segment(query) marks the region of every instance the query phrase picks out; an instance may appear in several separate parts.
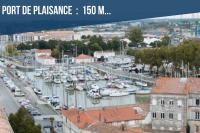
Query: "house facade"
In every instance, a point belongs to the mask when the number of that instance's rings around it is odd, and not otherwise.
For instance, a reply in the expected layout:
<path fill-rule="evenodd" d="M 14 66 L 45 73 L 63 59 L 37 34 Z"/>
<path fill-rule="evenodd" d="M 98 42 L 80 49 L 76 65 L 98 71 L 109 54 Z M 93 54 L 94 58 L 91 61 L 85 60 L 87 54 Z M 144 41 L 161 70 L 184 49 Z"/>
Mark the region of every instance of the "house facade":
<path fill-rule="evenodd" d="M 51 49 L 45 49 L 41 50 L 37 49 L 39 50 L 35 50 L 35 60 L 39 63 L 43 65 L 55 65 L 56 61 L 56 59 L 51 56 L 51 51 L 52 53 Z"/>
<path fill-rule="evenodd" d="M 151 101 L 150 108 L 152 123 L 152 129 L 155 130 L 174 132 L 174 131 L 181 132 L 185 132 L 189 131 L 191 133 L 195 133 L 200 131 L 200 79 L 198 78 L 161 78 L 156 81 L 154 88 L 152 89 L 151 96 Z"/>
<path fill-rule="evenodd" d="M 83 54 L 78 55 L 80 56 L 75 57 L 75 63 L 79 64 L 90 63 L 94 62 L 94 58 L 91 56 Z"/>

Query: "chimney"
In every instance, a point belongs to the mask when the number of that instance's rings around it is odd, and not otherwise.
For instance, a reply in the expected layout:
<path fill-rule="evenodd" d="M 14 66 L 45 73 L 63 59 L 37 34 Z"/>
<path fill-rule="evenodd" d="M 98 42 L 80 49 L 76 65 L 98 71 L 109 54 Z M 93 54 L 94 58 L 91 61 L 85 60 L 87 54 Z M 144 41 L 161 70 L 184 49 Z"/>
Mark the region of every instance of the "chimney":
<path fill-rule="evenodd" d="M 121 124 L 121 130 L 124 131 L 126 130 L 126 125 L 125 124 Z"/>
<path fill-rule="evenodd" d="M 99 121 L 101 121 L 101 112 L 99 112 Z"/>
<path fill-rule="evenodd" d="M 78 112 L 77 117 L 77 121 L 79 124 L 80 120 L 80 113 L 78 109 L 78 111 L 77 114 Z"/>

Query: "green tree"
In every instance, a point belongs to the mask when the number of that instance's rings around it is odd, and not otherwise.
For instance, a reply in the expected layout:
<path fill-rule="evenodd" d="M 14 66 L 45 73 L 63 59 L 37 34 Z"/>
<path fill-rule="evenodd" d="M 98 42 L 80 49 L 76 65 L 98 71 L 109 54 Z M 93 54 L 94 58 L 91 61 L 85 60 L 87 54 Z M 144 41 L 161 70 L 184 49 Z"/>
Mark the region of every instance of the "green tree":
<path fill-rule="evenodd" d="M 119 51 L 120 49 L 120 44 L 121 46 L 120 42 L 121 43 L 119 38 L 115 37 L 113 38 L 112 39 L 112 40 L 107 43 L 109 44 L 107 44 L 110 50 L 112 50 Z"/>
<path fill-rule="evenodd" d="M 51 57 L 52 55 L 53 57 L 58 59 L 59 58 L 61 53 L 60 54 L 59 46 L 57 44 L 56 49 L 55 47 L 52 51 Z"/>
<path fill-rule="evenodd" d="M 167 46 L 170 45 L 171 41 L 170 37 L 168 36 L 164 36 L 162 39 L 162 44 L 163 46 Z"/>
<path fill-rule="evenodd" d="M 26 109 L 22 107 L 23 108 L 21 108 L 14 114 L 10 114 L 8 120 L 9 118 L 9 121 L 11 125 L 11 126 L 15 133 L 41 133 L 41 126 L 39 125 L 35 125 L 34 119 L 32 117 L 27 111 Z"/>
<path fill-rule="evenodd" d="M 11 44 L 8 44 L 5 49 L 6 49 L 6 54 L 9 56 L 14 56 L 18 54 L 17 50 L 15 45 Z"/>
<path fill-rule="evenodd" d="M 131 30 L 130 31 L 128 34 L 128 37 L 132 42 L 134 46 L 138 46 L 138 44 L 143 42 L 144 39 L 143 34 L 141 28 L 137 27 L 135 27 Z"/>

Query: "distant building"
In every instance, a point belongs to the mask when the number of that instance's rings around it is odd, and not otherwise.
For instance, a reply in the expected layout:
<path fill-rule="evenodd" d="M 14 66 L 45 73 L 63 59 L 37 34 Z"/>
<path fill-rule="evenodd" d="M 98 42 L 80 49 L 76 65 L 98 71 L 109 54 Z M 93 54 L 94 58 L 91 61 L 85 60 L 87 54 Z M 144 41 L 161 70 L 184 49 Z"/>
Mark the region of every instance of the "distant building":
<path fill-rule="evenodd" d="M 22 43 L 35 41 L 42 40 L 47 41 L 51 40 L 55 40 L 68 41 L 74 40 L 74 33 L 75 35 L 74 31 L 45 31 L 43 32 L 29 32 L 17 34 L 13 34 L 12 37 L 13 42 L 17 42 L 19 43 L 24 42 Z"/>
<path fill-rule="evenodd" d="M 152 129 L 155 130 L 172 132 L 176 131 L 185 133 L 188 126 L 189 126 L 190 132 L 190 133 L 194 133 L 200 131 L 200 96 L 199 98 L 200 90 L 200 79 L 198 78 L 161 78 L 156 81 L 155 86 L 152 90 L 151 97 L 151 102 L 150 109 L 152 116 Z"/>
<path fill-rule="evenodd" d="M 122 106 L 118 107 L 110 107 L 95 109 L 91 109 L 83 110 L 72 108 L 68 110 L 63 110 L 62 113 L 64 117 L 64 128 L 65 132 L 78 133 L 82 132 L 83 133 L 93 133 L 96 128 L 101 126 L 101 130 L 104 130 L 104 132 L 97 132 L 97 129 L 95 133 L 107 133 L 106 129 L 110 129 L 110 128 L 114 131 L 116 131 L 112 133 L 121 133 L 119 128 L 123 125 L 127 129 L 131 127 L 139 127 L 143 125 L 151 123 L 150 122 L 150 116 L 147 111 L 142 108 L 134 106 Z"/>
<path fill-rule="evenodd" d="M 39 63 L 43 65 L 55 65 L 56 61 L 56 59 L 51 56 L 51 50 L 49 49 L 45 49 L 43 50 L 35 50 L 35 60 Z"/>
<path fill-rule="evenodd" d="M 35 57 L 37 58 L 39 56 L 51 56 L 51 51 L 52 53 L 51 49 L 36 49 L 35 52 Z"/>
<path fill-rule="evenodd" d="M 115 52 L 113 51 L 95 51 L 94 54 L 94 58 L 98 61 L 107 61 L 109 57 L 111 57 L 115 56 Z"/>
<path fill-rule="evenodd" d="M 80 64 L 86 63 L 90 63 L 94 62 L 94 58 L 91 56 L 83 54 L 78 55 L 80 56 L 75 57 L 75 63 Z"/>

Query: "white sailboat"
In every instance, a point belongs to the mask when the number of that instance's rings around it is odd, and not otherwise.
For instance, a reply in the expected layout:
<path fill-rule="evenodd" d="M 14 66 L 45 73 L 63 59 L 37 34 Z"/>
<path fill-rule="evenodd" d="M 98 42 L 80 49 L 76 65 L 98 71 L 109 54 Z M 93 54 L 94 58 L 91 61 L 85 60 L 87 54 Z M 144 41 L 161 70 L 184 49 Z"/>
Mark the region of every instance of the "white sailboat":
<path fill-rule="evenodd" d="M 125 96 L 129 95 L 129 93 L 124 91 L 116 91 L 112 93 L 108 96 L 115 97 Z"/>
<path fill-rule="evenodd" d="M 138 86 L 147 87 L 148 86 L 147 83 L 138 81 L 137 81 L 134 83 Z"/>

